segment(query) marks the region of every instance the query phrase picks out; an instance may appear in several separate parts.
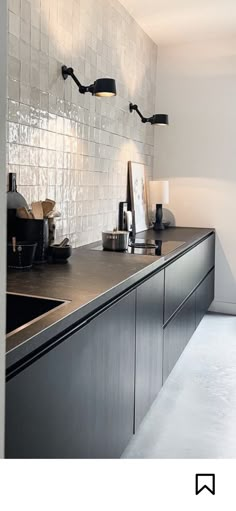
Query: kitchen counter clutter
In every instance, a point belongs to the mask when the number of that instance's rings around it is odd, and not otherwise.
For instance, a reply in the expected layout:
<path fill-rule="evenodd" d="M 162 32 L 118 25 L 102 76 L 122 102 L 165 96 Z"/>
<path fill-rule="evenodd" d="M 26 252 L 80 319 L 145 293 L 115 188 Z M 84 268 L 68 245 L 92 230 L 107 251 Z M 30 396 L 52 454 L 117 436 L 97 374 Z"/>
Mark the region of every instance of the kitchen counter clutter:
<path fill-rule="evenodd" d="M 214 297 L 215 234 L 213 229 L 195 228 L 171 228 L 157 233 L 151 230 L 139 234 L 140 238 L 155 239 L 171 242 L 178 242 L 171 252 L 163 255 L 145 255 L 98 251 L 98 243 L 75 250 L 67 265 L 45 265 L 36 267 L 30 272 L 13 272 L 8 274 L 8 293 L 17 293 L 59 301 L 59 306 L 7 336 L 6 433 L 6 457 L 21 458 L 115 458 L 120 456 L 145 415 Z"/>

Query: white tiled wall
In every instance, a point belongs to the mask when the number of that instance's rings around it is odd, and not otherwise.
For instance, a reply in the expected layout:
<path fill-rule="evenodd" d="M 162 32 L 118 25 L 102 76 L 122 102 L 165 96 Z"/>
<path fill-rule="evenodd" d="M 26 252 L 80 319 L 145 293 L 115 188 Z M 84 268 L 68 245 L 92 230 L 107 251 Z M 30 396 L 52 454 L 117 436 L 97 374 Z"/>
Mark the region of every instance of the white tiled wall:
<path fill-rule="evenodd" d="M 136 113 L 129 114 L 129 101 L 138 103 L 145 115 L 153 115 L 155 108 L 156 82 L 156 46 L 134 21 L 117 0 L 8 0 L 8 29 L 9 33 L 8 56 L 8 169 L 17 172 L 19 189 L 28 201 L 50 198 L 55 199 L 62 216 L 57 222 L 57 235 L 59 239 L 68 235 L 75 247 L 99 239 L 103 229 L 116 227 L 119 201 L 126 199 L 127 176 L 127 163 L 129 159 L 145 164 L 148 177 L 153 174 L 154 126 L 142 124 Z M 61 75 L 61 64 L 72 66 L 82 83 L 88 85 L 98 77 L 108 76 L 116 79 L 118 94 L 115 98 L 97 98 L 87 94 L 82 96 L 70 78 L 64 81 Z"/>

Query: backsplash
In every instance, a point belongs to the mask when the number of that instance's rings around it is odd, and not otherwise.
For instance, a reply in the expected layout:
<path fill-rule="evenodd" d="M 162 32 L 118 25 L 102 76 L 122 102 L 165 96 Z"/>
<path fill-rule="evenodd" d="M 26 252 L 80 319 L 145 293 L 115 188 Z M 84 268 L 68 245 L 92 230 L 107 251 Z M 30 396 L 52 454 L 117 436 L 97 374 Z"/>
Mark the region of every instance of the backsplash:
<path fill-rule="evenodd" d="M 113 228 L 117 225 L 119 201 L 126 200 L 127 186 L 127 161 L 131 160 L 145 164 L 148 177 L 152 177 L 154 149 L 154 126 L 142 124 L 137 115 L 129 113 L 129 100 L 138 104 L 146 116 L 155 113 L 157 48 L 117 0 L 8 0 L 8 126 L 7 130 L 8 150 L 8 170 L 17 173 L 18 189 L 30 204 L 32 200 L 43 200 L 47 197 L 55 200 L 62 216 L 57 222 L 57 238 L 69 237 L 74 247 L 101 239 L 101 230 Z M 60 74 L 62 64 L 74 67 L 75 73 L 83 84 L 91 84 L 96 78 L 107 76 L 116 79 L 118 95 L 114 98 L 97 98 L 88 94 L 82 95 L 69 77 L 65 82 Z"/>

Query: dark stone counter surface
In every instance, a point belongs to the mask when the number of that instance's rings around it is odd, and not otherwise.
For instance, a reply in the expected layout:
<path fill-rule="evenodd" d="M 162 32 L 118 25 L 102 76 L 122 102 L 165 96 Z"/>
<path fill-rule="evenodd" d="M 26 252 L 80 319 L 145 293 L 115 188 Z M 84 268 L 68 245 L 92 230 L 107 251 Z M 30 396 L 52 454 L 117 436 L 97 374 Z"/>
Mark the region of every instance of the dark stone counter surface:
<path fill-rule="evenodd" d="M 90 250 L 98 244 L 89 245 L 74 250 L 71 258 L 66 265 L 50 264 L 35 266 L 30 272 L 9 272 L 7 290 L 11 292 L 70 301 L 65 305 L 12 334 L 7 337 L 7 357 L 6 361 L 8 369 L 23 360 L 37 350 L 41 349 L 52 340 L 60 336 L 76 325 L 84 323 L 93 314 L 123 293 L 135 286 L 153 272 L 157 271 L 211 234 L 214 229 L 198 228 L 185 228 L 177 227 L 158 233 L 158 238 L 167 241 L 184 241 L 183 245 L 165 257 L 133 255 L 122 253 Z M 157 234 L 150 230 L 139 234 L 139 237 L 145 237 L 151 239 L 157 239 Z"/>

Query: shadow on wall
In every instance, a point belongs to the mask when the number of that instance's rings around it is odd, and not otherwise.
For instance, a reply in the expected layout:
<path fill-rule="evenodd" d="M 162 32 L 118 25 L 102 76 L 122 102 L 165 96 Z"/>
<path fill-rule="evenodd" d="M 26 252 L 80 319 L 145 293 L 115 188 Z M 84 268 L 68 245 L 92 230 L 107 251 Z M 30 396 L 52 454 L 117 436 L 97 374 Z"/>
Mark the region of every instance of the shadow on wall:
<path fill-rule="evenodd" d="M 227 254 L 216 232 L 216 264 L 215 287 L 215 300 L 211 309 L 216 312 L 221 312 L 232 313 L 234 316 L 236 313 L 236 280 L 235 273 L 234 269 L 230 265 L 227 256 Z"/>
<path fill-rule="evenodd" d="M 173 177 L 184 177 L 195 176 L 221 179 L 235 181 L 236 148 L 235 144 L 236 100 L 235 90 L 236 76 L 235 60 L 236 56 L 236 37 L 225 40 L 213 40 L 159 49 L 159 62 L 158 67 L 159 81 L 157 101 L 159 108 L 164 111 L 167 107 L 170 115 L 170 124 L 168 130 L 160 130 L 156 135 L 157 158 L 156 162 L 162 172 L 169 171 Z"/>
<path fill-rule="evenodd" d="M 155 137 L 156 177 L 165 179 L 170 178 L 170 208 L 175 215 L 177 225 L 215 227 L 217 235 L 216 258 L 216 302 L 234 304 L 236 314 L 236 237 L 234 231 L 236 212 L 236 181 L 235 177 L 236 159 L 235 133 L 236 115 L 236 37 L 230 37 L 172 45 L 158 48 L 158 84 L 157 103 L 159 111 L 169 111 L 170 123 L 168 130 L 157 130 Z"/>
<path fill-rule="evenodd" d="M 205 227 L 212 227 L 216 229 L 216 285 L 215 298 L 216 302 L 224 304 L 228 303 L 231 310 L 233 306 L 229 304 L 236 304 L 236 238 L 234 229 L 236 214 L 236 183 L 228 181 L 205 178 L 170 178 L 170 203 L 168 208 L 172 213 L 176 220 L 176 225 L 180 226 Z M 226 306 L 222 307 L 218 305 L 218 312 L 224 312 Z M 235 312 L 236 314 L 236 305 L 234 305 Z"/>
<path fill-rule="evenodd" d="M 171 227 L 172 226 L 176 226 L 176 220 L 174 215 L 173 212 L 166 208 L 163 208 L 163 221 L 166 222 L 170 222 Z"/>
<path fill-rule="evenodd" d="M 209 86 L 201 89 L 201 83 L 199 83 L 200 96 L 204 96 L 204 101 L 200 98 L 201 104 L 198 105 L 198 112 L 196 112 L 196 105 L 199 101 L 196 97 L 195 104 L 195 110 L 191 102 L 186 100 L 183 112 L 179 111 L 176 115 L 172 112 L 172 107 L 171 103 L 168 109 L 170 113 L 170 124 L 167 130 L 159 130 L 155 132 L 157 152 L 156 153 L 156 167 L 160 169 L 160 172 L 171 172 L 172 177 L 198 177 L 216 179 L 221 179 L 235 182 L 235 166 L 236 160 L 235 137 L 235 132 L 234 128 L 236 120 L 235 112 L 236 102 L 223 101 L 221 96 L 224 89 L 224 81 L 216 77 L 209 80 Z M 211 115 L 206 116 L 204 110 L 209 110 L 210 106 L 205 97 L 211 97 L 214 95 L 214 104 L 221 102 L 221 112 L 212 106 Z M 230 87 L 228 86 L 224 94 L 228 97 L 235 97 L 235 90 L 236 76 L 234 81 Z M 215 95 L 213 93 L 215 80 L 221 82 L 221 86 Z M 179 87 L 178 92 L 180 96 L 187 93 Z"/>
<path fill-rule="evenodd" d="M 228 283 L 236 284 L 236 279 L 232 269 L 227 259 L 227 255 L 225 252 L 221 242 L 216 231 L 216 269 L 220 271 L 218 271 L 216 271 L 215 282 L 216 293 L 214 305 L 212 306 L 211 310 L 217 312 L 232 312 L 232 315 L 236 313 L 235 305 L 236 299 L 236 293 L 234 287 L 232 287 L 233 294 L 229 295 L 229 288 Z M 163 208 L 163 218 L 165 222 L 170 222 L 170 226 L 176 226 L 176 220 L 173 212 L 166 208 Z M 154 214 L 153 210 L 151 214 L 154 218 Z M 183 226 L 187 226 L 187 222 L 184 223 Z M 220 270 L 219 269 L 219 260 L 220 262 Z"/>

